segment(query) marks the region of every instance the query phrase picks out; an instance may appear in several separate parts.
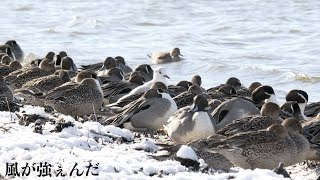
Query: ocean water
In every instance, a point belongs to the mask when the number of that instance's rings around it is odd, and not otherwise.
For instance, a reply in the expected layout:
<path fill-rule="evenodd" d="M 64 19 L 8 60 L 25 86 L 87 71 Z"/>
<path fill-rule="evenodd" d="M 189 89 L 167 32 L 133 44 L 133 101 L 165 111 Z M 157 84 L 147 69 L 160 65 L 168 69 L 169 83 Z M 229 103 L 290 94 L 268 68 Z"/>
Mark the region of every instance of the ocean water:
<path fill-rule="evenodd" d="M 33 53 L 39 56 L 43 56 L 49 51 L 57 52 L 64 50 L 73 58 L 77 65 L 94 63 L 103 61 L 106 57 L 120 55 L 124 57 L 129 65 L 135 68 L 139 64 L 151 62 L 147 55 L 155 51 L 168 51 L 174 47 L 179 47 L 184 57 L 184 61 L 162 65 L 168 68 L 167 73 L 171 78 L 170 83 L 174 84 L 183 79 L 189 80 L 195 74 L 199 74 L 202 78 L 204 87 L 210 87 L 224 82 L 231 76 L 238 77 L 244 85 L 249 86 L 254 80 L 274 87 L 279 101 L 283 103 L 286 92 L 292 89 L 304 89 L 309 95 L 309 101 L 320 101 L 320 65 L 320 10 L 320 1 L 314 0 L 264 0 L 198 0 L 194 1 L 148 0 L 106 1 L 94 0 L 90 1 L 70 0 L 21 0 L 17 1 L 7 0 L 2 0 L 0 8 L 1 15 L 0 42 L 4 42 L 9 39 L 16 39 L 26 54 Z"/>

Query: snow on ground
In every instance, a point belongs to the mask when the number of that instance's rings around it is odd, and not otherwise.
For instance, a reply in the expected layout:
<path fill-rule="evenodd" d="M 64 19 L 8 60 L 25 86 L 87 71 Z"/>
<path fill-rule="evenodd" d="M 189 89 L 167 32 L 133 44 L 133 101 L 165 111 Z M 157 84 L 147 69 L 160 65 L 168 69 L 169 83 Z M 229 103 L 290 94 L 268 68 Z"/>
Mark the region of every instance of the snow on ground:
<path fill-rule="evenodd" d="M 44 125 L 43 134 L 33 133 L 34 122 L 27 126 L 22 126 L 18 124 L 18 118 L 14 113 L 4 112 L 0 112 L 0 180 L 4 177 L 10 180 L 13 176 L 6 176 L 6 173 L 14 173 L 14 167 L 16 167 L 21 179 L 37 179 L 50 178 L 49 174 L 56 179 L 68 179 L 72 178 L 81 179 L 152 179 L 156 178 L 177 179 L 244 179 L 282 179 L 282 176 L 276 174 L 269 170 L 258 169 L 252 170 L 244 170 L 240 168 L 232 168 L 229 173 L 222 173 L 219 171 L 209 173 L 193 172 L 178 162 L 170 160 L 158 162 L 147 155 L 153 152 L 158 148 L 152 139 L 145 139 L 140 142 L 133 143 L 123 143 L 124 140 L 131 141 L 134 137 L 130 131 L 112 126 L 103 126 L 96 122 L 89 122 L 81 123 L 68 116 L 61 115 L 57 118 L 74 123 L 74 126 L 63 129 L 62 132 L 50 132 L 56 127 L 48 122 Z M 306 166 L 298 165 L 289 167 L 288 170 L 293 178 L 306 180 L 317 178 L 316 171 L 311 169 L 305 169 Z M 29 114 L 38 114 L 44 116 L 50 116 L 44 112 L 42 108 L 27 106 L 20 110 L 25 111 Z M 186 146 L 179 153 L 184 156 L 191 155 L 195 156 Z M 139 151 L 134 149 L 141 149 L 149 152 Z"/>

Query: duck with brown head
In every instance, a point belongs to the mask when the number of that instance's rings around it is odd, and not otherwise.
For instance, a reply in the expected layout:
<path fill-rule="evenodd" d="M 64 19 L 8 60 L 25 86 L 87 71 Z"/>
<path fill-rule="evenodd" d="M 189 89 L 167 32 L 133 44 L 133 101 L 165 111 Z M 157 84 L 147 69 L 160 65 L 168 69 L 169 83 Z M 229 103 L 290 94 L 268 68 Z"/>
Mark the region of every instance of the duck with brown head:
<path fill-rule="evenodd" d="M 52 61 L 46 58 L 40 63 L 39 67 L 35 67 L 27 69 L 19 74 L 8 79 L 14 89 L 18 89 L 22 87 L 25 83 L 33 79 L 46 76 L 53 74 L 55 70 L 54 67 L 54 61 Z M 11 74 L 7 75 L 10 76 L 10 75 Z"/>
<path fill-rule="evenodd" d="M 140 76 L 136 75 L 138 76 L 133 76 L 128 80 L 130 81 L 120 81 L 110 82 L 102 86 L 102 89 L 104 93 L 104 99 L 108 101 L 107 104 L 116 102 L 118 99 L 127 94 L 133 89 L 143 84 L 144 82 L 144 80 L 142 76 Z"/>
<path fill-rule="evenodd" d="M 14 40 L 10 40 L 5 43 L 5 44 L 10 47 L 11 50 L 14 55 L 16 61 L 17 60 L 21 62 L 22 61 L 24 57 L 24 53 L 17 42 Z"/>
<path fill-rule="evenodd" d="M 6 55 L 4 55 L 3 57 L 2 55 L 1 62 L 3 65 L 9 65 L 11 61 L 12 63 L 13 60 L 10 56 Z"/>
<path fill-rule="evenodd" d="M 145 80 L 145 82 L 151 81 L 153 78 L 154 71 L 153 70 L 150 65 L 146 64 L 141 64 L 143 65 L 139 65 L 135 70 L 135 72 L 140 72 L 140 73 Z"/>
<path fill-rule="evenodd" d="M 242 85 L 239 79 L 235 77 L 231 77 L 223 84 L 221 84 L 217 86 L 207 89 L 207 92 L 213 91 L 217 91 L 220 87 L 224 85 L 228 85 L 232 87 L 237 91 L 238 90 L 242 87 Z"/>
<path fill-rule="evenodd" d="M 103 62 L 101 62 L 93 64 L 86 65 L 82 65 L 80 69 L 89 71 L 98 73 L 99 75 L 99 70 L 102 76 L 105 69 L 106 70 L 106 74 L 108 70 L 114 67 L 116 67 L 116 63 L 115 59 L 111 57 L 107 57 Z"/>
<path fill-rule="evenodd" d="M 202 138 L 206 138 L 211 135 L 215 134 L 216 128 L 216 124 L 211 115 L 207 112 L 209 108 L 207 98 L 200 94 L 194 97 L 192 106 L 188 106 L 180 109 L 171 116 L 168 121 L 168 124 L 164 126 L 164 128 L 170 138 L 176 143 L 185 143 Z"/>
<path fill-rule="evenodd" d="M 93 113 L 101 108 L 103 101 L 103 96 L 101 88 L 99 82 L 92 78 L 87 78 L 83 80 L 78 84 L 73 84 L 60 86 L 56 88 L 49 92 L 46 96 L 46 104 L 50 106 L 58 112 L 68 115 L 75 116 L 81 116 L 93 114 Z"/>
<path fill-rule="evenodd" d="M 265 129 L 257 131 L 250 131 L 233 135 L 234 136 L 224 137 L 222 136 L 218 138 L 215 136 L 196 142 L 199 145 L 210 152 L 215 152 L 219 153 L 223 155 L 228 159 L 235 165 L 245 169 L 253 169 L 257 168 L 266 169 L 273 169 L 277 167 L 280 162 L 283 162 L 286 167 L 293 164 L 292 158 L 293 160 L 297 154 L 297 147 L 294 141 L 290 137 L 288 132 L 285 127 L 280 124 L 274 124 Z"/>
<path fill-rule="evenodd" d="M 281 112 L 280 108 L 277 104 L 270 102 L 264 104 L 261 110 L 261 115 L 257 115 L 249 116 L 239 119 L 234 120 L 218 131 L 217 133 L 226 136 L 230 136 L 238 133 L 251 131 L 255 131 L 267 128 L 268 127 L 273 124 L 281 124 L 282 120 L 279 116 Z"/>
<path fill-rule="evenodd" d="M 122 70 L 124 74 L 131 73 L 132 71 L 132 69 L 127 65 L 126 64 L 125 59 L 121 56 L 117 56 L 114 58 L 116 61 L 117 67 L 121 69 Z"/>
<path fill-rule="evenodd" d="M 20 62 L 18 61 L 13 61 L 8 64 L 10 65 L 6 65 L 0 66 L 0 76 L 4 76 L 2 77 L 9 75 L 10 73 L 22 68 L 22 66 Z"/>
<path fill-rule="evenodd" d="M 9 101 L 9 102 L 13 100 L 13 96 L 12 92 L 8 86 L 7 82 L 4 80 L 2 76 L 0 76 L 0 101 Z"/>
<path fill-rule="evenodd" d="M 135 101 L 125 106 L 123 111 L 119 114 L 107 120 L 108 122 L 112 122 L 113 125 L 126 128 L 130 130 L 141 131 L 154 131 L 162 129 L 168 119 L 177 109 L 176 105 L 169 94 L 165 92 L 161 89 L 150 89 L 144 93 L 144 95 Z"/>
<path fill-rule="evenodd" d="M 177 105 L 179 109 L 184 107 L 187 106 L 191 105 L 193 102 L 194 97 L 197 95 L 204 95 L 207 99 L 211 99 L 210 98 L 208 95 L 204 94 L 201 88 L 197 85 L 193 85 L 189 87 L 188 91 L 182 93 L 178 95 L 173 98 Z"/>
<path fill-rule="evenodd" d="M 158 52 L 152 53 L 152 55 L 150 56 L 152 63 L 156 64 L 160 64 L 179 61 L 182 59 L 180 56 L 184 56 L 180 53 L 180 49 L 178 48 L 174 48 L 169 52 Z"/>

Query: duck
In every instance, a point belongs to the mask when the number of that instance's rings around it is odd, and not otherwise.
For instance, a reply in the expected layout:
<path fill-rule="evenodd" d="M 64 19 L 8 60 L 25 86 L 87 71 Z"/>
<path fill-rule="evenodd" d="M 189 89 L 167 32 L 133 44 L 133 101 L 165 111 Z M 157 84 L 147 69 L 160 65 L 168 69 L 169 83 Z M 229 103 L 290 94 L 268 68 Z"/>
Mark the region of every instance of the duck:
<path fill-rule="evenodd" d="M 69 73 L 63 70 L 59 71 L 58 69 L 57 73 L 50 75 L 34 79 L 31 80 L 25 83 L 20 89 L 16 89 L 15 92 L 24 92 L 28 91 L 32 94 L 42 94 L 55 88 L 71 80 L 70 79 Z"/>
<path fill-rule="evenodd" d="M 100 109 L 102 105 L 103 101 L 103 93 L 101 89 L 100 84 L 96 79 L 92 78 L 84 78 L 80 83 L 68 84 L 57 87 L 46 94 L 45 101 L 46 105 L 51 106 L 55 110 L 60 113 L 67 115 L 76 116 L 81 116 L 90 115 L 94 113 Z"/>
<path fill-rule="evenodd" d="M 305 91 L 297 89 L 292 89 L 294 90 L 290 90 L 286 95 L 286 101 L 281 107 L 282 110 L 291 114 L 295 113 L 294 112 L 293 110 L 294 110 L 292 107 L 296 105 L 291 105 L 294 103 L 298 104 L 299 108 L 300 109 L 296 108 L 294 109 L 297 110 L 301 111 L 299 112 L 295 112 L 296 113 L 300 113 L 302 120 L 306 120 L 310 119 L 305 115 L 305 109 L 308 102 L 308 95 Z M 309 113 L 309 111 L 307 112 L 308 113 Z"/>
<path fill-rule="evenodd" d="M 117 67 L 125 74 L 131 73 L 132 71 L 132 69 L 127 65 L 126 64 L 125 59 L 121 56 L 117 56 L 113 59 L 115 59 Z"/>
<path fill-rule="evenodd" d="M 177 111 L 177 107 L 175 103 L 169 94 L 165 92 L 160 89 L 148 89 L 144 94 L 144 95 L 135 101 L 125 106 L 122 112 L 114 117 L 107 119 L 108 122 L 111 122 L 111 125 L 116 125 L 114 126 L 125 128 L 134 131 L 145 131 L 150 132 L 162 129 L 169 117 L 173 115 L 173 113 Z"/>
<path fill-rule="evenodd" d="M 209 109 L 208 102 L 205 96 L 201 95 L 196 95 L 193 99 L 193 103 L 192 107 L 188 106 L 180 109 L 171 116 L 168 121 L 168 124 L 164 126 L 164 130 L 166 131 L 168 136 L 176 143 L 182 143 L 182 144 L 190 142 L 196 139 L 206 138 L 216 133 L 216 123 L 213 119 L 211 115 L 207 112 Z"/>
<path fill-rule="evenodd" d="M 0 59 L 1 59 L 1 64 L 5 65 L 9 65 L 12 61 L 14 61 L 11 57 L 7 55 L 3 55 Z"/>
<path fill-rule="evenodd" d="M 169 92 L 172 97 L 175 97 L 180 94 L 187 91 L 192 84 L 191 82 L 185 80 L 181 80 L 183 81 L 179 81 L 176 85 L 170 85 L 168 86 Z"/>
<path fill-rule="evenodd" d="M 11 87 L 15 89 L 18 89 L 22 87 L 23 85 L 24 84 L 29 81 L 36 78 L 42 77 L 53 74 L 55 70 L 54 67 L 54 61 L 50 61 L 49 59 L 45 59 L 40 63 L 39 67 L 32 67 L 24 69 L 21 73 L 17 74 L 14 71 L 7 76 L 6 75 L 6 80 L 11 83 Z"/>
<path fill-rule="evenodd" d="M 262 85 L 258 87 L 252 92 L 251 98 L 252 100 L 256 105 L 256 106 L 260 108 L 263 104 L 264 103 L 268 102 L 272 102 L 278 104 L 277 98 L 276 97 L 274 89 L 271 86 L 267 85 Z"/>
<path fill-rule="evenodd" d="M 0 76 L 0 99 L 1 101 L 5 101 L 9 102 L 13 101 L 13 96 L 12 92 L 7 83 L 4 79 L 4 78 Z"/>
<path fill-rule="evenodd" d="M 22 61 L 24 57 L 24 53 L 20 46 L 19 45 L 16 41 L 17 40 L 8 40 L 6 43 L 0 46 L 0 51 L 7 53 L 13 60 L 18 60 L 16 61 L 22 62 Z M 9 51 L 11 52 L 8 52 Z"/>
<path fill-rule="evenodd" d="M 295 164 L 303 161 L 307 159 L 308 158 L 311 151 L 310 143 L 306 137 L 302 134 L 302 126 L 299 120 L 295 118 L 291 117 L 284 120 L 283 120 L 282 124 L 287 130 L 291 139 L 293 140 L 296 145 L 297 149 L 297 155 L 292 158 L 293 163 L 292 161 L 289 165 L 291 164 Z"/>
<path fill-rule="evenodd" d="M 70 81 L 70 77 L 68 73 L 66 71 L 62 70 L 57 70 L 54 74 L 34 79 L 27 82 L 19 89 L 14 89 L 14 94 L 17 99 L 20 99 L 20 103 L 25 104 L 31 104 L 31 105 L 44 107 L 45 106 L 45 102 L 43 101 L 43 97 L 44 97 L 46 93 L 55 88 L 60 86 L 69 81 Z"/>
<path fill-rule="evenodd" d="M 8 64 L 10 65 L 6 65 L 0 66 L 0 76 L 7 76 L 11 73 L 22 68 L 22 66 L 20 62 L 18 61 L 13 61 Z"/>
<path fill-rule="evenodd" d="M 148 82 L 152 80 L 153 78 L 154 71 L 150 65 L 148 64 L 142 64 L 140 65 L 134 70 L 135 71 L 129 74 L 126 74 L 125 79 L 129 79 L 131 74 L 133 74 L 137 72 L 141 74 L 140 75 L 145 79 L 145 82 Z"/>
<path fill-rule="evenodd" d="M 254 82 L 247 88 L 243 87 L 236 91 L 236 95 L 239 96 L 247 97 L 251 97 L 253 91 L 260 86 L 261 86 L 263 85 L 259 82 Z"/>
<path fill-rule="evenodd" d="M 133 76 L 128 80 L 130 81 L 109 82 L 109 83 L 103 85 L 102 88 L 104 94 L 104 98 L 108 100 L 108 104 L 111 103 L 115 103 L 118 99 L 127 94 L 133 89 L 143 84 L 144 83 L 144 79 L 142 76 L 138 76 Z"/>
<path fill-rule="evenodd" d="M 201 88 L 197 85 L 191 85 L 188 90 L 188 91 L 182 93 L 178 95 L 173 98 L 177 105 L 179 109 L 184 107 L 187 106 L 191 105 L 193 102 L 194 97 L 197 95 L 204 94 Z M 205 97 L 209 98 L 206 94 Z"/>
<path fill-rule="evenodd" d="M 236 91 L 232 86 L 228 85 L 222 85 L 218 90 L 214 91 L 210 91 L 207 93 L 210 98 L 213 99 L 217 99 L 221 101 L 225 101 L 226 99 L 230 99 L 232 97 L 236 96 Z"/>
<path fill-rule="evenodd" d="M 206 89 L 201 86 L 202 84 L 202 80 L 200 75 L 193 75 L 191 81 L 191 83 L 197 85 L 201 88 L 204 93 L 207 93 Z"/>
<path fill-rule="evenodd" d="M 100 78 L 102 84 L 106 84 L 112 82 L 118 82 L 123 80 L 124 78 L 123 73 L 120 68 L 115 67 L 110 69 L 109 70 L 107 73 L 102 76 L 100 76 L 101 74 L 99 75 L 98 73 L 98 77 Z"/>
<path fill-rule="evenodd" d="M 156 52 L 151 54 L 153 55 L 148 55 L 151 59 L 152 63 L 156 64 L 160 64 L 179 61 L 181 60 L 181 57 L 179 56 L 184 56 L 180 53 L 180 49 L 178 48 L 174 48 L 169 52 Z"/>
<path fill-rule="evenodd" d="M 223 128 L 228 124 L 230 124 L 233 120 L 237 119 L 244 118 L 251 115 L 258 115 L 260 114 L 260 110 L 249 100 L 245 98 L 239 97 L 234 97 L 221 103 L 212 113 L 213 118 L 214 118 L 217 123 L 217 130 L 219 130 Z"/>
<path fill-rule="evenodd" d="M 239 79 L 235 77 L 231 77 L 229 78 L 228 78 L 226 82 L 223 84 L 217 85 L 219 86 L 212 87 L 208 89 L 207 88 L 207 92 L 214 91 L 218 90 L 221 86 L 226 85 L 232 86 L 236 91 L 240 89 L 242 86 L 242 85 Z"/>
<path fill-rule="evenodd" d="M 217 133 L 225 136 L 229 136 L 234 135 L 241 132 L 254 131 L 265 129 L 273 124 L 281 124 L 283 121 L 279 116 L 281 112 L 279 105 L 271 102 L 268 102 L 263 105 L 261 109 L 261 114 L 259 115 L 255 115 L 249 116 L 239 119 L 234 120 L 223 128 L 218 131 Z"/>
<path fill-rule="evenodd" d="M 94 72 L 96 72 L 98 75 L 99 71 L 102 76 L 104 72 L 106 70 L 112 69 L 110 68 L 116 67 L 116 62 L 114 58 L 112 57 L 108 57 L 102 62 L 101 62 L 93 64 L 86 65 L 82 65 L 80 69 L 89 71 Z"/>
<path fill-rule="evenodd" d="M 250 131 L 236 134 L 231 136 L 218 138 L 215 136 L 210 137 L 197 143 L 202 143 L 206 150 L 210 152 L 215 152 L 219 153 L 223 155 L 227 158 L 235 165 L 240 167 L 244 169 L 253 169 L 257 168 L 264 169 L 275 169 L 281 161 L 285 166 L 289 166 L 299 162 L 299 160 L 294 160 L 298 154 L 297 146 L 290 136 L 287 130 L 283 125 L 279 124 L 273 124 L 266 129 L 255 131 Z"/>

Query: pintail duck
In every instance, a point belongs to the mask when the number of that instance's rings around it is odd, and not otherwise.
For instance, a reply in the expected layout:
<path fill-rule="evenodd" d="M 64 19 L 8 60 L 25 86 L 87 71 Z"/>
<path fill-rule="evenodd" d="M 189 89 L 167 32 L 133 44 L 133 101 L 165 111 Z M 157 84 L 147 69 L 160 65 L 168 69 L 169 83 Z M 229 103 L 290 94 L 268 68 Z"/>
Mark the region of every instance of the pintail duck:
<path fill-rule="evenodd" d="M 229 124 L 227 124 L 224 128 L 220 129 L 217 133 L 225 136 L 229 136 L 234 135 L 238 133 L 250 131 L 255 131 L 263 129 L 265 129 L 273 124 L 281 124 L 282 120 L 279 116 L 281 112 L 280 106 L 276 104 L 271 102 L 270 102 L 263 104 L 261 111 L 261 115 L 257 115 L 249 116 L 239 119 L 234 120 Z"/>
<path fill-rule="evenodd" d="M 257 88 L 262 85 L 260 82 L 254 82 L 247 88 L 243 87 L 238 90 L 237 89 L 236 95 L 246 97 L 250 97 L 252 96 L 252 92 Z"/>
<path fill-rule="evenodd" d="M 5 55 L 0 58 L 1 60 L 1 64 L 5 65 L 9 65 L 13 60 L 10 56 L 6 55 Z"/>
<path fill-rule="evenodd" d="M 263 86 L 260 86 L 253 91 L 251 97 L 252 101 L 256 104 L 256 106 L 260 108 L 263 104 L 264 103 L 268 102 L 272 102 L 278 104 L 275 94 L 275 93 L 274 89 L 270 86 L 266 85 L 261 85 Z"/>
<path fill-rule="evenodd" d="M 203 94 L 208 100 L 210 98 L 202 92 L 201 88 L 197 85 L 193 85 L 189 87 L 188 91 L 182 93 L 174 97 L 174 101 L 175 101 L 179 109 L 183 107 L 191 105 L 193 102 L 194 97 L 197 95 Z"/>
<path fill-rule="evenodd" d="M 286 166 L 295 164 L 303 161 L 308 158 L 311 150 L 310 147 L 310 143 L 306 137 L 302 134 L 302 126 L 300 123 L 300 121 L 294 118 L 286 118 L 282 123 L 282 124 L 287 130 L 291 139 L 293 140 L 296 145 L 297 149 L 297 155 L 292 158 L 290 163 L 290 158 L 288 160 L 289 162 L 285 163 L 286 162 L 283 162 Z"/>
<path fill-rule="evenodd" d="M 308 95 L 305 91 L 301 90 L 294 89 L 294 90 L 289 91 L 286 96 L 286 101 L 281 107 L 282 110 L 289 113 L 293 115 L 299 113 L 300 113 L 301 118 L 300 116 L 298 119 L 305 120 L 309 119 L 309 118 L 305 116 L 305 109 L 308 102 Z M 293 105 L 293 103 L 298 104 L 299 108 L 297 108 L 293 109 L 295 105 Z M 311 111 L 306 112 L 308 113 Z M 301 112 L 296 112 L 299 111 Z M 311 114 L 307 114 L 309 115 Z"/>
<path fill-rule="evenodd" d="M 82 65 L 81 69 L 84 70 L 90 71 L 93 72 L 98 72 L 96 73 L 100 76 L 103 76 L 104 73 L 107 73 L 108 70 L 112 68 L 116 67 L 116 63 L 115 59 L 111 57 L 107 57 L 104 61 L 104 62 L 97 63 L 93 64 L 86 65 Z"/>
<path fill-rule="evenodd" d="M 230 77 L 226 82 L 225 84 L 218 85 L 218 86 L 207 89 L 207 92 L 214 91 L 218 90 L 221 86 L 226 85 L 232 86 L 236 91 L 240 89 L 242 86 L 242 85 L 239 79 L 235 77 Z"/>
<path fill-rule="evenodd" d="M 154 64 L 158 64 L 167 63 L 171 62 L 180 61 L 181 59 L 182 54 L 180 53 L 180 49 L 178 48 L 174 48 L 169 52 L 156 52 L 151 54 L 153 55 L 149 56 Z"/>
<path fill-rule="evenodd" d="M 66 71 L 62 70 L 58 70 L 57 73 L 50 75 L 34 79 L 27 82 L 19 89 L 14 90 L 15 97 L 19 97 L 19 98 L 23 104 L 30 104 L 36 106 L 45 106 L 45 102 L 43 100 L 44 97 L 47 92 L 53 89 L 62 85 L 70 80 L 69 74 Z"/>
<path fill-rule="evenodd" d="M 291 138 L 288 132 L 285 127 L 280 124 L 274 124 L 266 129 L 257 131 L 252 131 L 241 133 L 236 134 L 232 136 L 221 138 L 223 137 L 218 138 L 214 136 L 204 140 L 196 142 L 201 143 L 208 151 L 215 152 L 219 153 L 223 155 L 227 158 L 235 165 L 245 169 L 253 169 L 257 168 L 266 169 L 275 169 L 281 161 L 285 166 L 296 164 L 298 162 L 294 160 L 297 154 L 297 147 L 295 143 Z"/>
<path fill-rule="evenodd" d="M 207 111 L 209 108 L 207 98 L 202 95 L 196 95 L 193 100 L 193 105 L 190 107 L 185 107 L 180 109 L 171 116 L 168 121 L 168 124 L 164 126 L 164 129 L 167 133 L 170 138 L 176 143 L 186 143 L 198 139 L 205 138 L 214 134 L 216 130 L 216 124 L 212 117 Z"/>
<path fill-rule="evenodd" d="M 228 124 L 230 124 L 233 120 L 238 119 L 244 118 L 251 115 L 256 115 L 260 114 L 260 110 L 249 100 L 244 98 L 238 97 L 236 97 L 229 100 L 227 100 L 221 103 L 212 113 L 213 118 L 214 118 L 217 123 L 217 128 L 218 130 L 224 127 Z"/>
<path fill-rule="evenodd" d="M 13 96 L 12 92 L 8 86 L 6 82 L 3 78 L 3 77 L 0 76 L 0 100 L 3 101 L 9 101 L 9 102 L 13 100 Z"/>
<path fill-rule="evenodd" d="M 50 91 L 46 96 L 46 104 L 50 106 L 58 112 L 66 115 L 77 116 L 81 116 L 93 114 L 93 113 L 101 108 L 103 100 L 103 93 L 100 86 L 99 82 L 95 79 L 91 78 L 87 78 L 83 80 L 78 84 L 63 85 L 56 88 Z"/>
<path fill-rule="evenodd" d="M 123 72 L 118 68 L 115 67 L 110 69 L 109 70 L 106 74 L 103 75 L 105 76 L 99 76 L 99 73 L 98 76 L 100 79 L 102 84 L 106 84 L 112 82 L 118 82 L 122 80 L 123 80 Z"/>
<path fill-rule="evenodd" d="M 139 65 L 135 70 L 133 73 L 136 72 L 140 72 L 140 74 L 145 80 L 145 82 L 151 81 L 153 78 L 154 71 L 151 67 L 150 65 L 146 64 L 141 64 L 143 65 Z M 129 79 L 128 77 L 127 79 Z"/>
<path fill-rule="evenodd" d="M 6 80 L 10 82 L 12 87 L 15 89 L 19 89 L 20 88 L 27 82 L 33 79 L 50 75 L 54 73 L 54 62 L 49 60 L 50 59 L 45 59 L 40 63 L 39 67 L 28 68 L 24 71 L 19 74 L 15 75 L 15 71 L 12 72 L 13 74 L 10 73 L 6 78 Z"/>
<path fill-rule="evenodd" d="M 19 61 L 13 61 L 8 65 L 6 65 L 0 66 L 0 76 L 4 76 L 2 77 L 6 76 L 15 71 L 22 68 L 22 66 Z"/>
<path fill-rule="evenodd" d="M 202 84 L 202 80 L 200 75 L 193 75 L 191 81 L 191 83 L 197 85 L 201 88 L 204 93 L 208 92 L 201 86 Z"/>
<path fill-rule="evenodd" d="M 42 94 L 47 92 L 69 81 L 70 80 L 70 76 L 69 75 L 66 71 L 62 70 L 57 74 L 54 74 L 38 78 L 31 80 L 25 83 L 20 89 L 16 89 L 15 92 L 23 92 L 28 91 L 32 94 Z"/>
<path fill-rule="evenodd" d="M 210 98 L 213 99 L 217 99 L 221 101 L 225 101 L 226 99 L 230 99 L 232 97 L 236 95 L 236 91 L 232 86 L 228 85 L 222 85 L 219 89 L 215 91 L 211 91 L 207 93 Z"/>
<path fill-rule="evenodd" d="M 114 117 L 112 117 L 106 121 L 112 122 L 111 124 L 119 127 L 123 127 L 130 130 L 139 131 L 154 131 L 162 129 L 168 119 L 173 113 L 177 111 L 177 107 L 175 103 L 171 97 L 168 93 L 164 92 L 160 89 L 151 89 L 146 91 L 142 97 L 124 107 L 124 111 Z"/>
<path fill-rule="evenodd" d="M 113 59 L 115 59 L 117 67 L 125 74 L 133 72 L 132 71 L 132 69 L 128 66 L 126 64 L 125 59 L 121 56 L 117 56 Z"/>
<path fill-rule="evenodd" d="M 17 60 L 21 62 L 23 60 L 24 56 L 24 54 L 18 43 L 14 40 L 10 40 L 5 43 L 6 44 L 0 45 L 0 52 L 4 52 L 8 54 L 13 60 Z"/>
<path fill-rule="evenodd" d="M 115 103 L 118 99 L 127 94 L 133 89 L 143 84 L 144 82 L 144 80 L 142 76 L 132 76 L 128 81 L 110 82 L 102 86 L 102 89 L 104 94 L 104 98 L 108 100 L 108 103 Z"/>
<path fill-rule="evenodd" d="M 168 86 L 169 92 L 172 97 L 174 97 L 182 93 L 187 91 L 192 84 L 191 82 L 184 80 L 181 81 L 176 84 L 178 85 L 170 85 Z"/>

